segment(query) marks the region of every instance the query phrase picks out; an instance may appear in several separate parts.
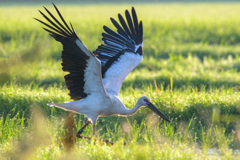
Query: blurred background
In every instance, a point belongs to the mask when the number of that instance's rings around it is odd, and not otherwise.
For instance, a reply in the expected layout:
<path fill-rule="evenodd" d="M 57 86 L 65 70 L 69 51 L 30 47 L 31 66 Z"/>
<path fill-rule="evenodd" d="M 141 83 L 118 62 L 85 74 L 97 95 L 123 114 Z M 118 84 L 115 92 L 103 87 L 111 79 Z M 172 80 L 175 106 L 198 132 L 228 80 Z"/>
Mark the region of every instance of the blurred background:
<path fill-rule="evenodd" d="M 46 2 L 62 3 L 66 4 L 75 3 L 73 4 L 84 3 L 88 4 L 91 3 L 119 3 L 117 4 L 126 3 L 133 3 L 131 4 L 138 3 L 175 3 L 196 3 L 203 2 L 212 3 L 221 2 L 228 3 L 235 2 L 239 2 L 239 0 L 147 0 L 149 1 L 141 0 L 120 0 L 122 1 L 114 0 L 67 0 L 69 1 L 61 0 L 53 0 L 55 1 L 47 0 L 1 0 L 0 3 L 3 4 L 15 4 L 13 3 L 20 5 L 24 3 L 25 6 L 26 2 L 28 4 L 46 4 Z"/>
<path fill-rule="evenodd" d="M 99 118 L 97 125 L 98 136 L 117 143 L 112 147 L 83 140 L 76 139 L 74 133 L 86 122 L 86 118 L 82 115 L 71 114 L 62 110 L 48 107 L 46 103 L 55 102 L 61 103 L 70 100 L 63 76 L 65 75 L 61 68 L 61 56 L 62 46 L 52 38 L 42 29 L 42 25 L 33 19 L 33 17 L 44 20 L 38 10 L 45 12 L 43 6 L 47 7 L 56 17 L 56 12 L 50 1 L 37 1 L 31 0 L 19 1 L 0 0 L 0 147 L 0 159 L 62 159 L 73 158 L 93 159 L 153 159 L 238 159 L 240 146 L 240 46 L 240 3 L 236 1 L 216 1 L 175 0 L 165 1 L 158 0 L 142 1 L 117 1 L 111 0 L 98 1 L 94 0 L 86 1 L 73 0 L 69 1 L 54 1 L 67 22 L 71 22 L 78 36 L 92 52 L 102 43 L 103 24 L 115 30 L 109 18 L 112 17 L 117 20 L 117 13 L 124 15 L 124 11 L 134 6 L 137 12 L 138 19 L 143 21 L 144 32 L 143 61 L 126 79 L 121 89 L 120 98 L 128 108 L 133 107 L 139 97 L 145 95 L 151 98 L 152 102 L 171 120 L 173 124 L 166 124 L 147 109 L 143 108 L 130 118 L 114 116 Z M 84 131 L 83 136 L 90 136 L 93 128 L 90 126 Z M 123 141 L 127 142 L 127 146 L 123 147 Z"/>

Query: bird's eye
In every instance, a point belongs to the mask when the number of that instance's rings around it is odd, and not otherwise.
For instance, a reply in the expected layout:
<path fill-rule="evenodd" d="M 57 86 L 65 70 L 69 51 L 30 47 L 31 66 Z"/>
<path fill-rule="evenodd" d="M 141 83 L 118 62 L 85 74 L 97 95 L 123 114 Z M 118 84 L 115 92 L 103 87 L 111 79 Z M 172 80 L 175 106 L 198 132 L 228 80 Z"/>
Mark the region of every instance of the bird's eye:
<path fill-rule="evenodd" d="M 148 103 L 150 102 L 146 99 L 143 100 Z"/>

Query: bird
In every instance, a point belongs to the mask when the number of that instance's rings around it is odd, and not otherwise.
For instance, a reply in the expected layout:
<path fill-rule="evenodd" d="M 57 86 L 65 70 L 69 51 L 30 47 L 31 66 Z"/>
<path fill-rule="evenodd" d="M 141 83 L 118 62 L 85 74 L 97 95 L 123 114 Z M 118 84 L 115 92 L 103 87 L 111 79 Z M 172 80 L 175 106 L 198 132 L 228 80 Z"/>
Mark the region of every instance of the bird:
<path fill-rule="evenodd" d="M 47 22 L 34 18 L 36 20 L 44 25 L 43 29 L 47 31 L 54 39 L 62 44 L 63 48 L 61 55 L 62 61 L 62 70 L 69 73 L 64 76 L 65 82 L 68 89 L 71 100 L 63 103 L 48 103 L 49 106 L 53 107 L 57 107 L 67 111 L 75 112 L 79 114 L 84 114 L 88 119 L 85 125 L 79 129 L 76 135 L 79 138 L 91 139 L 92 138 L 82 136 L 81 134 L 85 128 L 91 123 L 93 124 L 93 137 L 95 137 L 96 129 L 96 123 L 98 118 L 112 115 L 125 116 L 130 116 L 137 112 L 140 107 L 144 106 L 150 109 L 166 121 L 171 123 L 169 119 L 161 112 L 156 108 L 148 97 L 144 96 L 140 97 L 133 108 L 129 109 L 125 106 L 119 98 L 119 91 L 124 80 L 127 76 L 143 59 L 143 28 L 142 21 L 138 21 L 137 15 L 134 7 L 132 7 L 131 12 L 127 10 L 125 12 L 125 20 L 121 14 L 118 14 L 119 23 L 113 18 L 109 18 L 117 31 L 115 31 L 104 25 L 103 27 L 102 40 L 104 44 L 99 45 L 95 51 L 91 52 L 78 37 L 71 23 L 67 24 L 59 10 L 53 2 L 53 4 L 58 16 L 58 20 L 46 7 L 43 7 L 47 13 L 47 14 L 39 10 L 40 14 L 44 17 Z"/>

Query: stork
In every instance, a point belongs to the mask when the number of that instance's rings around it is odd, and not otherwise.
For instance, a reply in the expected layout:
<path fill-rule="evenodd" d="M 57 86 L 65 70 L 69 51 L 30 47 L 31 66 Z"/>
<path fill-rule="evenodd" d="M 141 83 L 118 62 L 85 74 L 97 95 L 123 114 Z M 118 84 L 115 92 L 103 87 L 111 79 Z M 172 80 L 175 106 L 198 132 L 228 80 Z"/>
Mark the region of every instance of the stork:
<path fill-rule="evenodd" d="M 54 7 L 59 17 L 60 21 L 46 8 L 44 7 L 49 16 L 40 11 L 41 15 L 49 22 L 47 23 L 35 18 L 38 21 L 44 25 L 43 29 L 47 31 L 55 40 L 62 43 L 63 49 L 61 56 L 62 60 L 62 70 L 70 73 L 64 76 L 67 88 L 70 91 L 69 96 L 74 100 L 62 103 L 49 103 L 48 106 L 54 106 L 69 111 L 85 115 L 89 118 L 87 122 L 75 135 L 80 138 L 90 139 L 91 138 L 80 136 L 84 129 L 89 123 L 93 123 L 93 136 L 95 136 L 95 127 L 98 117 L 114 115 L 125 116 L 132 116 L 140 107 L 145 106 L 152 110 L 162 118 L 168 122 L 170 122 L 168 118 L 163 114 L 153 105 L 148 97 L 144 96 L 139 98 L 135 106 L 130 109 L 126 108 L 119 98 L 119 91 L 123 82 L 126 77 L 143 59 L 143 28 L 142 21 L 139 22 L 134 7 L 132 7 L 131 15 L 127 9 L 125 12 L 126 22 L 121 14 L 118 14 L 120 25 L 114 18 L 109 18 L 118 31 L 116 32 L 106 26 L 102 26 L 105 32 L 102 35 L 104 43 L 99 46 L 95 51 L 91 52 L 81 41 L 76 34 L 71 23 L 70 26 L 66 23 L 63 17 L 56 6 L 53 4 Z"/>

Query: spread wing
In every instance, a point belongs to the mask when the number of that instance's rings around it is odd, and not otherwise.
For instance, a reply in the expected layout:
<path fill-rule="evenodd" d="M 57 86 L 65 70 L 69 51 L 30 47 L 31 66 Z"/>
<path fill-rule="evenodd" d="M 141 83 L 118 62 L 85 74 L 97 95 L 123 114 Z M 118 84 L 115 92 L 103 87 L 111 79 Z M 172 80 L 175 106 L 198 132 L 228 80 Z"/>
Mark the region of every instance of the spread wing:
<path fill-rule="evenodd" d="M 102 71 L 103 83 L 108 94 L 114 95 L 118 96 L 119 91 L 122 84 L 127 75 L 142 61 L 143 34 L 143 30 L 142 21 L 138 22 L 137 16 L 134 8 L 132 6 L 132 17 L 127 9 L 125 12 L 126 22 L 120 13 L 118 16 L 120 24 L 115 20 L 111 17 L 111 21 L 116 28 L 118 32 L 115 32 L 106 26 L 103 27 L 105 33 L 102 33 L 102 39 L 105 44 L 100 45 L 93 53 L 101 62 L 102 67 Z"/>
<path fill-rule="evenodd" d="M 63 46 L 63 50 L 61 55 L 62 59 L 62 70 L 70 73 L 64 76 L 67 87 L 70 91 L 69 96 L 74 100 L 79 100 L 86 97 L 90 94 L 97 93 L 97 94 L 106 95 L 106 93 L 102 82 L 101 71 L 101 66 L 100 62 L 86 47 L 77 36 L 71 24 L 71 29 L 65 21 L 56 6 L 53 4 L 61 20 L 61 22 L 56 18 L 44 7 L 49 16 L 48 18 L 43 12 L 39 11 L 42 15 L 48 22 L 48 24 L 40 20 L 35 18 L 38 21 L 45 25 L 43 29 L 50 33 L 51 36 L 57 41 L 61 42 Z"/>

